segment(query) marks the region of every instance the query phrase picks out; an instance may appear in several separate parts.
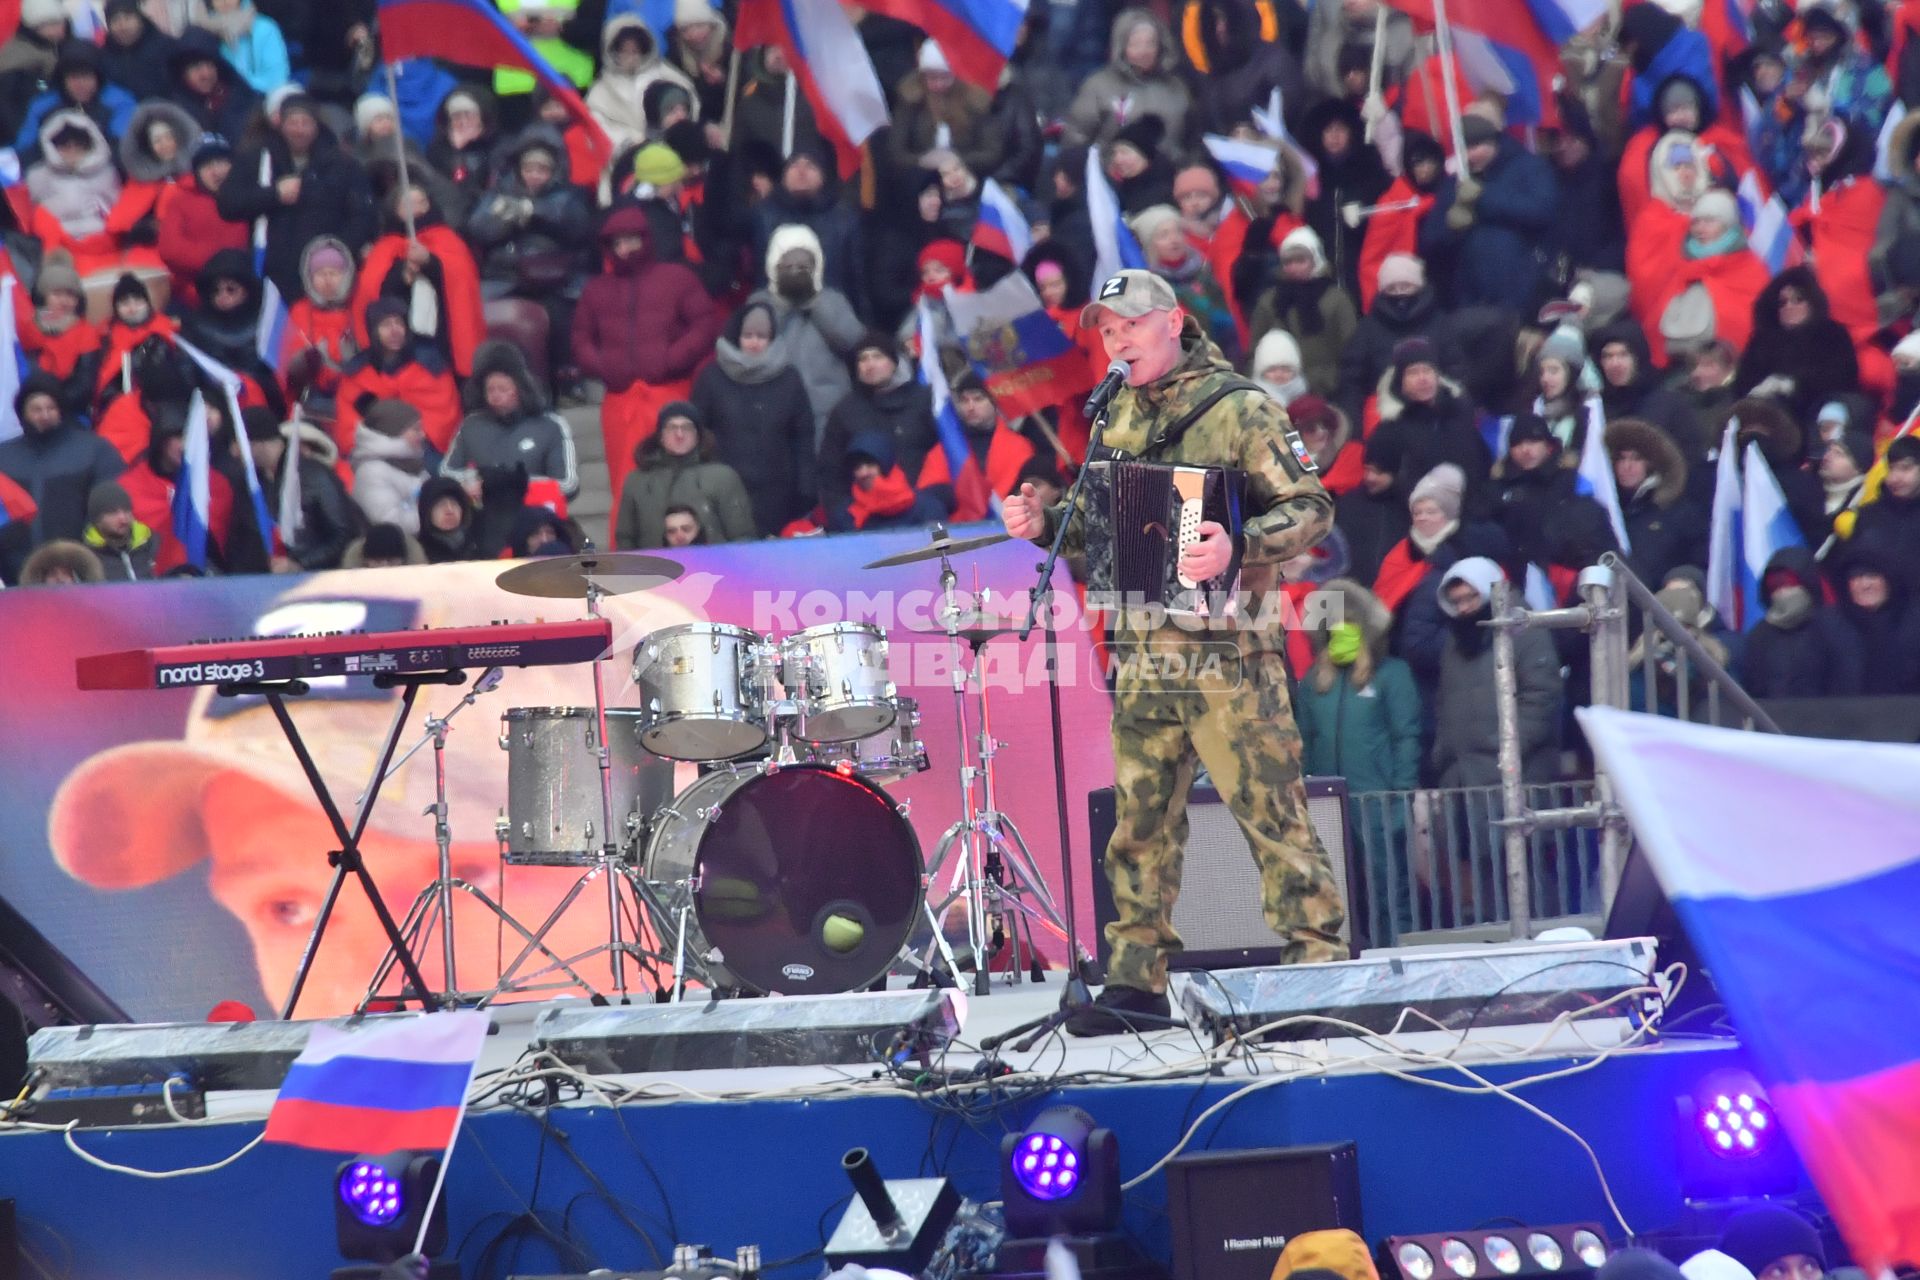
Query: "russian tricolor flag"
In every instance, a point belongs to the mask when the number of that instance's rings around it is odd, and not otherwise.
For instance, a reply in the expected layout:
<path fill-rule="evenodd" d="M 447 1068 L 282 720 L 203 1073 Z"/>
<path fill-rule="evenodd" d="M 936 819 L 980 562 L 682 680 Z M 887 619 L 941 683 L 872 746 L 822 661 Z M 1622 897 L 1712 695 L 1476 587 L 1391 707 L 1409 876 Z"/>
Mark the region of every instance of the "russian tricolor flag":
<path fill-rule="evenodd" d="M 439 59 L 472 67 L 512 67 L 528 72 L 582 126 L 604 164 L 613 158 L 612 143 L 567 78 L 556 71 L 502 13 L 484 0 L 379 0 L 378 13 L 382 57 L 392 64 L 415 58 Z"/>
<path fill-rule="evenodd" d="M 1782 549 L 1804 545 L 1804 540 L 1757 442 L 1748 442 L 1743 466 L 1735 443 L 1739 425 L 1737 418 L 1726 427 L 1718 460 L 1711 524 L 1707 582 L 1709 603 L 1732 625 L 1744 631 L 1757 624 L 1766 613 L 1760 590 L 1768 561 Z"/>
<path fill-rule="evenodd" d="M 201 569 L 206 567 L 210 525 L 211 460 L 209 427 L 204 397 L 196 389 L 189 406 L 181 467 L 175 478 L 172 505 L 173 532 L 181 543 L 187 563 Z"/>
<path fill-rule="evenodd" d="M 1094 290 L 1122 269 L 1146 267 L 1145 257 L 1137 240 L 1126 222 L 1117 198 L 1100 166 L 1100 148 L 1095 147 L 1088 150 L 1085 179 L 1087 203 L 1096 250 L 1093 278 Z"/>
<path fill-rule="evenodd" d="M 1800 258 L 1786 206 L 1778 195 L 1765 192 L 1757 175 L 1751 170 L 1740 178 L 1736 199 L 1751 249 L 1766 265 L 1770 273 L 1776 274 L 1788 266 L 1795 265 Z"/>
<path fill-rule="evenodd" d="M 444 1150 L 450 1146 L 461 1122 L 467 1094 L 488 1031 L 489 1015 L 476 1011 L 452 1011 L 368 1022 L 351 1029 L 318 1024 L 312 1028 L 305 1048 L 293 1064 L 269 1113 L 264 1140 L 332 1152 L 379 1153 L 403 1150 Z"/>
<path fill-rule="evenodd" d="M 1277 149 L 1271 144 L 1208 134 L 1202 137 L 1208 151 L 1220 167 L 1234 193 L 1249 201 L 1256 200 L 1259 186 L 1274 172 L 1278 157 Z"/>
<path fill-rule="evenodd" d="M 1816 740 L 1716 728 L 1601 707 L 1576 713 L 1631 822 L 1632 831 L 1704 961 L 1796 1150 L 1858 1263 L 1870 1274 L 1891 1274 L 1895 1264 L 1920 1259 L 1920 1040 L 1911 1029 L 1912 1011 L 1920 1006 L 1920 933 L 1913 926 L 1912 904 L 1920 900 L 1920 747 Z"/>
<path fill-rule="evenodd" d="M 996 254 L 1018 265 L 1032 247 L 1031 229 L 1018 206 L 993 179 L 988 178 L 981 183 L 979 215 L 971 236 L 971 243 L 974 247 Z"/>
<path fill-rule="evenodd" d="M 1025 274 L 1015 271 L 986 291 L 974 293 L 946 292 L 946 304 L 955 328 L 965 343 L 967 358 L 986 383 L 1003 415 L 1010 419 L 1032 414 L 1091 390 L 1089 366 L 1082 351 L 1052 319 Z"/>
<path fill-rule="evenodd" d="M 186 339 L 176 336 L 175 341 L 207 376 L 222 388 L 224 395 L 224 412 L 230 420 L 235 440 L 244 441 L 245 435 L 239 396 L 241 385 L 238 374 Z M 242 447 L 239 452 L 247 482 L 255 519 L 269 559 L 275 554 L 274 537 L 274 522 L 269 516 L 262 487 L 251 449 Z M 289 445 L 297 456 L 297 443 Z"/>
<path fill-rule="evenodd" d="M 998 516 L 1000 509 L 999 496 L 986 491 L 984 474 L 975 461 L 964 430 L 952 405 L 951 390 L 941 362 L 936 326 L 930 304 L 925 298 L 918 305 L 919 370 L 921 381 L 930 389 L 934 419 L 948 472 L 962 506 L 988 507 Z M 970 496 L 963 491 L 975 485 L 979 490 Z"/>
<path fill-rule="evenodd" d="M 886 103 L 872 61 L 838 0 L 741 0 L 734 42 L 742 49 L 771 44 L 781 48 L 814 113 L 816 124 L 835 149 L 843 179 L 860 170 L 860 147 L 873 132 L 888 122 Z M 422 3 L 426 0 L 403 0 L 407 3 Z"/>
<path fill-rule="evenodd" d="M 992 93 L 999 88 L 999 76 L 1015 50 L 1018 34 L 1027 12 L 1027 0 L 874 0 L 866 9 L 918 26 L 937 42 L 955 76 Z"/>
<path fill-rule="evenodd" d="M 1576 492 L 1592 498 L 1606 511 L 1619 549 L 1624 553 L 1632 553 L 1610 454 L 1605 445 L 1604 409 L 1598 397 L 1589 397 L 1580 458 L 1577 465 L 1575 484 Z"/>
<path fill-rule="evenodd" d="M 1544 9 L 1556 26 L 1576 21 L 1592 0 L 1445 0 L 1448 22 L 1464 57 L 1487 65 L 1482 74 L 1491 74 L 1491 59 L 1504 69 L 1514 89 L 1505 110 L 1507 123 L 1555 127 L 1559 121 L 1554 89 L 1560 73 L 1559 44 L 1542 25 L 1540 14 Z M 1389 0 L 1392 7 L 1409 15 L 1423 32 L 1435 29 L 1435 0 Z"/>

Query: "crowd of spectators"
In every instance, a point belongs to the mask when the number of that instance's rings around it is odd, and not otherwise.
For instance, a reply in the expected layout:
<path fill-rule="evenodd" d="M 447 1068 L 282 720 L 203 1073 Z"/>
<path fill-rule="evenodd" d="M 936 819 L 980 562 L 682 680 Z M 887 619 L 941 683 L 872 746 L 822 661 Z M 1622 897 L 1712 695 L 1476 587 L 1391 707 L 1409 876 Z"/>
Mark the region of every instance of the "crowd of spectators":
<path fill-rule="evenodd" d="M 1311 769 L 1402 785 L 1490 781 L 1494 755 L 1485 616 L 1499 578 L 1570 600 L 1578 573 L 1611 549 L 1760 697 L 1920 693 L 1920 440 L 1902 432 L 1920 399 L 1920 117 L 1889 120 L 1920 100 L 1920 0 L 1806 0 L 1794 11 L 1758 5 L 1751 39 L 1736 49 L 1685 0 L 1637 3 L 1569 42 L 1546 126 L 1519 126 L 1507 101 L 1375 0 L 1194 0 L 1030 6 L 1013 58 L 991 91 L 956 77 L 940 44 L 895 18 L 850 11 L 887 94 L 891 121 L 855 155 L 836 150 L 775 47 L 734 49 L 729 13 L 704 1 L 497 0 L 581 94 L 613 152 L 526 75 L 414 61 L 384 73 L 373 0 L 106 0 L 98 41 L 75 37 L 73 0 L 23 0 L 21 26 L 0 48 L 0 137 L 12 138 L 24 179 L 0 203 L 0 259 L 22 362 L 15 437 L 0 443 L 0 574 L 11 584 L 431 562 L 573 550 L 587 537 L 648 548 L 979 519 L 1021 483 L 1060 486 L 1082 461 L 1089 432 L 1074 395 L 1010 418 L 969 362 L 944 300 L 1020 272 L 1096 374 L 1105 357 L 1076 323 L 1096 262 L 1088 161 L 1104 176 L 1142 252 L 1221 353 L 1283 402 L 1337 504 L 1336 533 L 1290 572 L 1347 597 L 1346 623 L 1295 638 Z M 1780 552 L 1759 583 L 1764 617 L 1737 631 L 1706 602 L 1710 512 L 1728 423 L 1778 483 L 1804 547 Z M 1576 654 L 1528 638 L 1519 670 L 1529 775 L 1550 771 L 1583 676 Z M 206 564 L 193 563 L 172 518 L 186 440 L 202 408 L 213 441 Z M 599 431 L 611 479 L 611 529 L 586 531 L 567 512 L 581 485 L 575 431 Z M 988 181 L 1020 204 L 1035 244 L 1018 263 L 972 243 Z M 966 447 L 956 468 L 918 372 L 924 303 Z M 1232 137 L 1265 160 L 1258 186 L 1230 184 L 1205 139 Z M 1619 495 L 1617 523 L 1578 469 L 1597 433 Z M 1757 199 L 1778 196 L 1788 248 L 1748 242 Z M 273 295 L 291 305 L 277 350 L 258 336 Z M 1445 110 L 1450 70 L 1463 105 L 1457 130 Z M 240 376 L 230 398 L 199 356 Z M 1635 687 L 1642 705 L 1669 705 L 1673 689 Z"/>

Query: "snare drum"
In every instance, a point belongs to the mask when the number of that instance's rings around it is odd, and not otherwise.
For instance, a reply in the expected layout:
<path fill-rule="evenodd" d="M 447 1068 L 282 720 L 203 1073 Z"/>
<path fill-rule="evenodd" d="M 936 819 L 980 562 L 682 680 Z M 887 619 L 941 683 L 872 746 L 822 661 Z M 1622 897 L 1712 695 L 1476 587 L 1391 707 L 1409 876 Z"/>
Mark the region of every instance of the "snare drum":
<path fill-rule="evenodd" d="M 771 770 L 739 766 L 707 774 L 680 794 L 660 815 L 648 846 L 646 873 L 656 883 L 688 882 L 692 892 L 692 914 L 687 923 L 689 952 L 710 958 L 717 982 L 765 993 L 805 994 L 861 990 L 885 974 L 922 916 L 924 867 L 915 831 L 886 793 L 870 781 L 816 765 L 793 765 Z"/>
<path fill-rule="evenodd" d="M 674 626 L 650 634 L 635 650 L 632 673 L 641 695 L 639 743 L 649 752 L 670 759 L 709 762 L 731 759 L 759 749 L 769 738 L 763 699 L 754 671 L 769 642 L 757 632 L 734 625 L 702 622 Z"/>
<path fill-rule="evenodd" d="M 508 754 L 508 809 L 501 828 L 506 863 L 519 866 L 591 866 L 598 858 L 605 840 L 595 712 L 593 707 L 520 707 L 503 712 L 500 745 Z M 674 765 L 645 751 L 639 742 L 640 713 L 629 709 L 607 711 L 616 845 L 625 848 L 642 848 L 653 813 L 672 798 Z"/>
<path fill-rule="evenodd" d="M 810 745 L 805 753 L 809 761 L 829 765 L 845 762 L 867 778 L 881 782 L 902 780 L 930 768 L 926 746 L 919 738 L 920 715 L 917 698 L 901 697 L 897 700 L 898 714 L 890 729 L 870 737 L 843 743 L 823 743 Z"/>
<path fill-rule="evenodd" d="M 781 679 L 788 697 L 802 703 L 806 712 L 804 740 L 816 743 L 848 742 L 882 733 L 893 724 L 897 712 L 896 689 L 889 675 L 887 638 L 880 627 L 859 623 L 840 623 L 811 627 L 787 638 L 781 645 Z"/>

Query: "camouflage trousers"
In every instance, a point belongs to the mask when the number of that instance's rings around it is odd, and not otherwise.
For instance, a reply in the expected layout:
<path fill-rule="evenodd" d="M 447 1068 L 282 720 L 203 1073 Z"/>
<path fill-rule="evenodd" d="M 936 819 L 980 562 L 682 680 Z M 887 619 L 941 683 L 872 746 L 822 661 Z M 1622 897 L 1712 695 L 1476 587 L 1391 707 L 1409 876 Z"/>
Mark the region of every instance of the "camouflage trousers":
<path fill-rule="evenodd" d="M 1145 990 L 1165 990 L 1168 957 L 1184 947 L 1171 916 L 1181 888 L 1189 792 L 1200 763 L 1242 829 L 1261 877 L 1263 913 L 1283 944 L 1284 963 L 1345 959 L 1346 949 L 1337 936 L 1345 915 L 1331 864 L 1308 817 L 1301 767 L 1302 747 L 1288 698 L 1283 659 L 1278 653 L 1241 652 L 1232 640 L 1202 643 L 1192 636 L 1151 634 L 1144 644 L 1117 644 L 1116 701 L 1112 727 L 1116 772 L 1116 824 L 1105 858 L 1116 918 L 1107 928 L 1109 982 Z"/>

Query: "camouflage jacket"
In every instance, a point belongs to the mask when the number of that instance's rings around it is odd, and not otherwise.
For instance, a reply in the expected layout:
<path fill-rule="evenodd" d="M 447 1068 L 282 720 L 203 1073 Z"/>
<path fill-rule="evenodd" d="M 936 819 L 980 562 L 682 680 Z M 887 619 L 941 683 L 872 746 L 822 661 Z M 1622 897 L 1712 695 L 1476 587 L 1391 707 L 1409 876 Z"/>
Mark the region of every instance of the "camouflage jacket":
<path fill-rule="evenodd" d="M 1114 399 L 1101 444 L 1115 454 L 1154 462 L 1233 467 L 1245 472 L 1240 624 L 1224 620 L 1217 625 L 1244 631 L 1244 624 L 1264 617 L 1270 624 L 1277 618 L 1275 595 L 1280 587 L 1279 566 L 1325 539 L 1332 526 L 1333 505 L 1316 472 L 1301 460 L 1305 455 L 1281 405 L 1263 394 L 1236 391 L 1221 399 L 1175 441 L 1166 441 L 1163 433 L 1224 382 L 1238 377 L 1190 316 L 1182 333 L 1183 360 L 1164 377 L 1141 388 L 1124 387 Z M 1107 517 L 1090 506 L 1083 490 L 1063 543 L 1063 554 L 1077 554 L 1085 549 L 1087 520 Z M 1035 542 L 1048 546 L 1066 510 L 1064 502 L 1048 510 L 1045 531 Z M 1269 624 L 1253 648 L 1268 648 L 1280 644 L 1278 629 Z"/>

